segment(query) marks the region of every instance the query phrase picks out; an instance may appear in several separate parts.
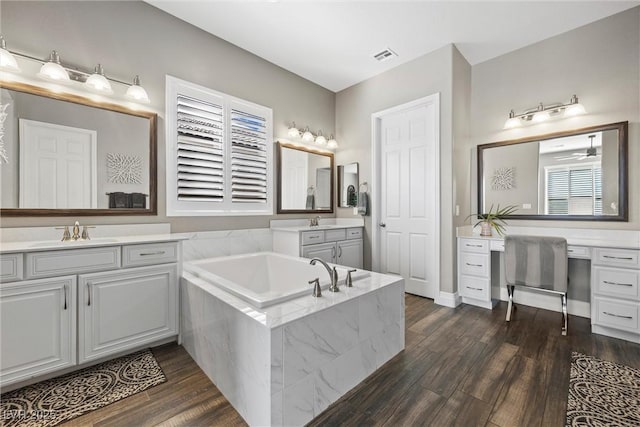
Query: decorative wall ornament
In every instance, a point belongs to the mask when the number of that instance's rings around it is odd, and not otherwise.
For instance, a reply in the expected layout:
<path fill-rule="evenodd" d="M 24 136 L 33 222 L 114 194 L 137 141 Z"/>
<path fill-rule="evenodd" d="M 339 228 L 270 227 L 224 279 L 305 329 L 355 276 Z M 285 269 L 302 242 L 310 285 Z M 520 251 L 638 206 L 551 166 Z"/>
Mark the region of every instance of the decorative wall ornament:
<path fill-rule="evenodd" d="M 493 190 L 507 190 L 515 188 L 515 167 L 511 167 L 509 168 L 500 168 L 496 169 L 492 178 L 491 186 Z"/>
<path fill-rule="evenodd" d="M 4 163 L 8 163 L 8 158 L 5 147 L 4 142 L 4 123 L 7 117 L 6 111 L 10 104 L 0 104 L 0 158 Z"/>
<path fill-rule="evenodd" d="M 109 183 L 124 184 L 142 184 L 142 160 L 140 156 L 132 156 L 119 153 L 107 153 L 107 174 Z"/>

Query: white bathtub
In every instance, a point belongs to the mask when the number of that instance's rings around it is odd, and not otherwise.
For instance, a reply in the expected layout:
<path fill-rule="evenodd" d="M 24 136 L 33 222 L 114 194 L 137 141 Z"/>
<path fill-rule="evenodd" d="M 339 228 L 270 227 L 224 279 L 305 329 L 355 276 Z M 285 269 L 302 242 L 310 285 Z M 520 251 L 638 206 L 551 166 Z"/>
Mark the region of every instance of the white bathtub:
<path fill-rule="evenodd" d="M 261 308 L 306 295 L 311 295 L 313 287 L 307 282 L 319 277 L 323 291 L 328 292 L 330 279 L 325 267 L 318 262 L 315 266 L 310 264 L 308 259 L 289 256 L 271 252 L 256 253 L 192 261 L 184 264 L 184 270 L 198 276 L 255 306 Z M 348 268 L 337 266 L 339 282 L 343 287 Z M 351 275 L 354 281 L 369 276 L 368 272 L 359 270 Z"/>

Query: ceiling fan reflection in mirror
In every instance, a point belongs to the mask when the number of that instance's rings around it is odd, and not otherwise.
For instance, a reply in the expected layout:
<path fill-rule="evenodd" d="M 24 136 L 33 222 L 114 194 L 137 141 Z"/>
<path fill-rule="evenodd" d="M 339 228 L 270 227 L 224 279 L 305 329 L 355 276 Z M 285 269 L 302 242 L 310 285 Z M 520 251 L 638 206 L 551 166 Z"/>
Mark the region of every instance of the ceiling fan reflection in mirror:
<path fill-rule="evenodd" d="M 553 158 L 560 161 L 567 160 L 583 160 L 587 158 L 596 158 L 601 156 L 601 153 L 598 152 L 596 147 L 593 146 L 596 135 L 589 135 L 588 137 L 590 140 L 590 147 L 586 148 L 586 150 L 582 152 L 575 152 L 570 155 L 566 156 L 559 156 Z"/>

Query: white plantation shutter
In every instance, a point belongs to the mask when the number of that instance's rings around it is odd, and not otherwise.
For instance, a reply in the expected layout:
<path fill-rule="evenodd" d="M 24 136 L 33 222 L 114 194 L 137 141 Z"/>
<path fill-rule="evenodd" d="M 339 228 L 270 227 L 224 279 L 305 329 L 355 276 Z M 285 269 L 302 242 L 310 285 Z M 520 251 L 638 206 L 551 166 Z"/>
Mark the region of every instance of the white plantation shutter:
<path fill-rule="evenodd" d="M 546 213 L 558 215 L 602 215 L 602 207 L 601 169 L 599 165 L 571 165 L 563 168 L 548 169 L 546 174 L 547 190 L 547 198 Z"/>
<path fill-rule="evenodd" d="M 271 109 L 168 76 L 166 100 L 167 108 L 167 216 L 213 215 L 260 215 L 273 213 L 272 190 L 272 113 Z"/>

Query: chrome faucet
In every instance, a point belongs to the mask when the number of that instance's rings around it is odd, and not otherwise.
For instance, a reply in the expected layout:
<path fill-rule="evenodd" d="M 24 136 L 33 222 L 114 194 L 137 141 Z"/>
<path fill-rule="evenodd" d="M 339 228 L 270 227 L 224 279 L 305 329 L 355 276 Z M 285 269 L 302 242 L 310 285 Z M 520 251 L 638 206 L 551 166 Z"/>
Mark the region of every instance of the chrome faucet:
<path fill-rule="evenodd" d="M 81 234 L 80 230 L 80 226 L 79 221 L 75 221 L 71 232 L 68 226 L 60 227 L 56 227 L 56 229 L 60 229 L 64 230 L 63 235 L 61 241 L 65 242 L 67 241 L 90 240 L 88 228 L 95 228 L 95 226 L 83 226 Z"/>
<path fill-rule="evenodd" d="M 333 271 L 331 268 L 326 262 L 319 258 L 313 258 L 310 262 L 311 265 L 316 265 L 316 262 L 320 262 L 326 269 L 330 277 L 331 285 L 330 283 L 329 291 L 334 292 L 339 292 L 338 283 L 338 275 L 337 271 L 335 267 L 333 267 Z"/>
<path fill-rule="evenodd" d="M 81 238 L 80 229 L 80 225 L 78 221 L 75 221 L 75 225 L 74 223 L 71 239 L 74 241 L 76 241 L 80 239 Z"/>
<path fill-rule="evenodd" d="M 309 226 L 313 227 L 315 226 L 319 226 L 319 221 L 321 218 L 321 216 L 316 216 L 317 217 L 311 218 L 310 218 L 309 222 L 310 220 Z"/>

